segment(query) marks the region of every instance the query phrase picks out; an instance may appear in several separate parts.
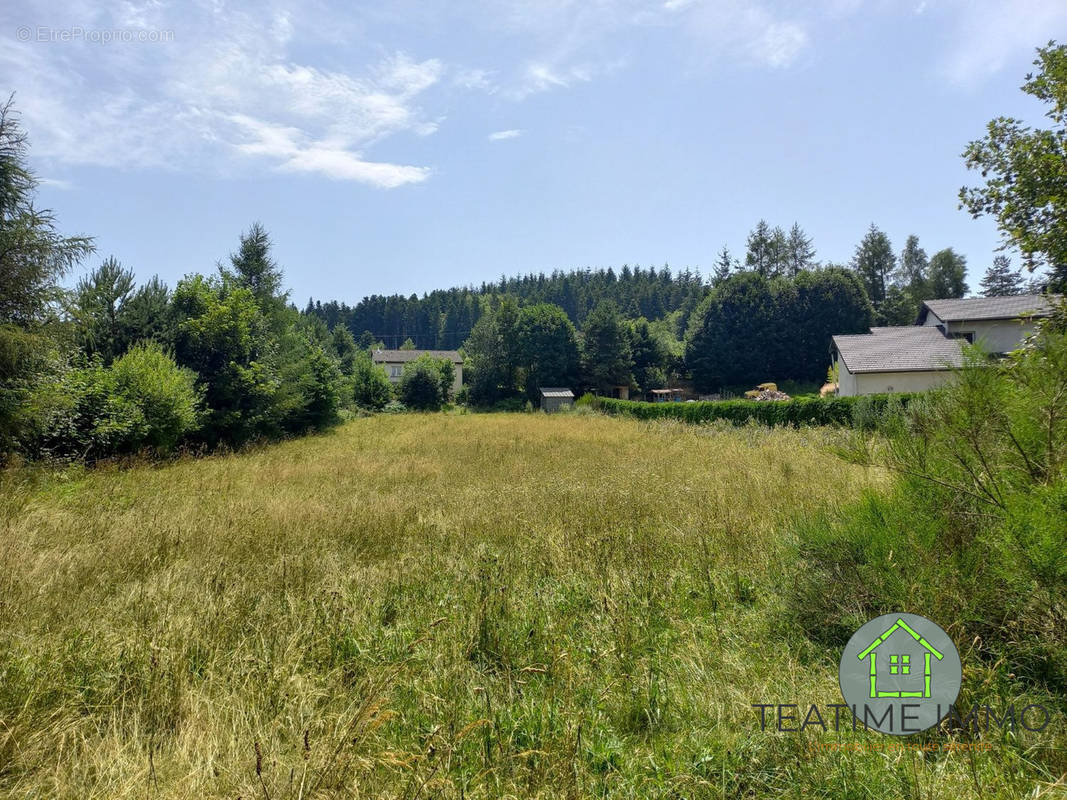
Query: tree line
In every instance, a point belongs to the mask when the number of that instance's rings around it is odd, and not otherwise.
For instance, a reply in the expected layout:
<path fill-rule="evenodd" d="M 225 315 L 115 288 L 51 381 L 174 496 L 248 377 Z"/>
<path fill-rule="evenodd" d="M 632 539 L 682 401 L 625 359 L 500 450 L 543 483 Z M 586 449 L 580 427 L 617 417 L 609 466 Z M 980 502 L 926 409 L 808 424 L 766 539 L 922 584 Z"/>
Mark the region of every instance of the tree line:
<path fill-rule="evenodd" d="M 529 275 L 422 296 L 370 296 L 356 305 L 310 302 L 302 314 L 290 301 L 265 228 L 256 224 L 243 234 L 229 259 L 210 274 L 188 274 L 172 289 L 154 277 L 138 287 L 131 269 L 107 257 L 68 290 L 60 281 L 95 251 L 90 237 L 62 235 L 52 212 L 34 206 L 37 179 L 27 165 L 27 141 L 10 100 L 0 108 L 0 453 L 91 458 L 149 448 L 162 452 L 181 446 L 216 447 L 324 428 L 352 407 L 382 408 L 397 400 L 418 407 L 435 408 L 450 399 L 450 365 L 426 357 L 412 360 L 396 390 L 370 357 L 373 346 L 465 349 L 470 399 L 479 404 L 534 397 L 538 386 L 561 385 L 607 393 L 619 386 L 641 391 L 690 378 L 699 392 L 780 379 L 816 380 L 827 364 L 830 335 L 865 331 L 870 324 L 910 324 L 924 299 L 965 295 L 966 262 L 951 246 L 928 257 L 916 236 L 909 236 L 899 254 L 876 225 L 867 230 L 848 265 L 819 263 L 813 241 L 796 222 L 788 231 L 761 221 L 751 230 L 743 260 L 722 249 L 707 280 L 695 271 L 629 267 Z M 1063 202 L 1067 194 L 1067 48 L 1053 44 L 1038 50 L 1037 70 L 1022 90 L 1049 105 L 1047 131 L 1000 117 L 964 153 L 968 167 L 982 171 L 986 183 L 960 191 L 961 209 L 996 218 L 1006 246 L 1019 249 L 1031 278 L 998 254 L 979 284 L 985 296 L 1067 288 L 1067 232 Z"/>

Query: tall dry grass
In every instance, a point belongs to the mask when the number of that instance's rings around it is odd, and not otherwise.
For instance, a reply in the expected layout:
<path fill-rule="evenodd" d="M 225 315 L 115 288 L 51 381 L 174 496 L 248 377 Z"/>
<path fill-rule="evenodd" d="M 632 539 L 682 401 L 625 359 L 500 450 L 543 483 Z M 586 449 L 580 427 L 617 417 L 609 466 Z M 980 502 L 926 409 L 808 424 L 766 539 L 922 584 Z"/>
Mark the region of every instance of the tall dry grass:
<path fill-rule="evenodd" d="M 836 659 L 781 623 L 778 592 L 791 570 L 786 532 L 793 518 L 847 502 L 883 479 L 829 455 L 835 431 L 694 428 L 589 415 L 384 415 L 354 421 L 332 433 L 240 454 L 164 464 L 49 475 L 23 470 L 4 475 L 0 549 L 0 794 L 13 797 L 307 798 L 312 797 L 715 797 L 763 796 L 888 797 L 1024 796 L 1036 786 L 1015 750 L 929 759 L 907 754 L 809 755 L 805 746 L 822 734 L 761 733 L 751 702 L 836 703 Z"/>

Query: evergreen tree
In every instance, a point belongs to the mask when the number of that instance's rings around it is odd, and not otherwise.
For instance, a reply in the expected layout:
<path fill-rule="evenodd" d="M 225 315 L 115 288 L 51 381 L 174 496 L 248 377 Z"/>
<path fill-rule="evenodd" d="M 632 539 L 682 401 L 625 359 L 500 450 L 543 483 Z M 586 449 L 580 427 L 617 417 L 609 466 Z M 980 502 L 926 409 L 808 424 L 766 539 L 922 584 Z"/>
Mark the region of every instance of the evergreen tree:
<path fill-rule="evenodd" d="M 928 259 L 925 250 L 920 246 L 918 237 L 914 235 L 909 235 L 898 260 L 898 267 L 894 277 L 894 284 L 907 291 L 919 302 L 926 299 L 931 299 L 926 295 L 927 289 L 927 281 Z"/>
<path fill-rule="evenodd" d="M 765 220 L 761 219 L 749 234 L 747 241 L 747 248 L 745 262 L 746 267 L 764 277 L 768 277 L 771 273 L 773 267 L 772 244 L 773 235 L 769 225 Z"/>
<path fill-rule="evenodd" d="M 27 165 L 28 145 L 10 98 L 0 109 L 0 457 L 12 450 L 18 437 L 36 423 L 25 406 L 31 386 L 56 348 L 56 304 L 62 293 L 59 281 L 77 263 L 93 251 L 92 240 L 86 237 L 66 237 L 57 232 L 54 215 L 49 211 L 34 208 L 33 201 L 39 181 Z"/>
<path fill-rule="evenodd" d="M 966 270 L 966 260 L 964 256 L 956 253 L 951 247 L 940 251 L 931 258 L 928 271 L 929 279 L 929 290 L 932 298 L 943 299 L 961 298 L 968 292 L 968 286 L 965 280 Z"/>
<path fill-rule="evenodd" d="M 1010 259 L 1002 254 L 994 257 L 993 262 L 980 282 L 982 289 L 981 294 L 986 297 L 1009 296 L 1023 294 L 1026 289 L 1026 284 L 1022 276 L 1021 271 L 1012 269 Z"/>
<path fill-rule="evenodd" d="M 341 373 L 347 377 L 353 374 L 355 360 L 359 349 L 354 338 L 348 328 L 342 324 L 336 324 L 333 329 L 331 335 L 331 342 L 334 353 L 338 360 Z"/>
<path fill-rule="evenodd" d="M 109 364 L 122 353 L 122 332 L 120 324 L 120 310 L 133 291 L 134 281 L 133 271 L 123 267 L 112 255 L 87 276 L 79 280 L 74 292 L 74 301 L 71 309 L 75 322 L 75 333 L 78 344 L 87 355 L 100 357 L 105 365 Z"/>
<path fill-rule="evenodd" d="M 811 240 L 795 221 L 786 240 L 786 265 L 785 273 L 790 277 L 796 277 L 800 271 L 810 269 L 815 265 L 815 256 L 816 252 Z"/>
<path fill-rule="evenodd" d="M 469 375 L 470 397 L 475 404 L 490 404 L 501 399 L 515 396 L 518 390 L 518 352 L 517 329 L 519 313 L 518 305 L 513 298 L 505 297 L 496 308 L 482 315 L 463 346 Z"/>
<path fill-rule="evenodd" d="M 538 388 L 544 386 L 577 387 L 580 362 L 577 335 L 573 325 L 560 307 L 549 304 L 538 304 L 522 308 L 519 314 L 516 327 L 517 363 L 521 374 L 520 378 L 529 399 L 533 401 L 539 398 Z"/>
<path fill-rule="evenodd" d="M 724 280 L 733 272 L 738 270 L 740 265 L 731 255 L 728 248 L 725 244 L 717 256 L 712 275 L 712 283 L 715 284 Z"/>
<path fill-rule="evenodd" d="M 615 387 L 622 386 L 629 387 L 633 381 L 631 369 L 633 365 L 627 328 L 613 301 L 603 301 L 587 317 L 583 326 L 582 351 L 583 380 L 585 384 L 602 394 L 610 395 Z"/>
<path fill-rule="evenodd" d="M 769 281 L 758 270 L 735 275 L 718 285 L 693 315 L 686 337 L 685 359 L 697 390 L 703 392 L 719 391 L 728 387 L 776 379 L 772 374 L 772 340 L 777 329 L 776 302 Z"/>
<path fill-rule="evenodd" d="M 888 288 L 886 298 L 879 310 L 878 320 L 882 325 L 893 326 L 901 326 L 913 324 L 918 314 L 918 304 L 908 291 L 896 285 L 892 285 Z"/>
<path fill-rule="evenodd" d="M 654 333 L 648 321 L 643 317 L 631 322 L 630 340 L 634 380 L 638 390 L 646 392 L 655 388 L 664 388 L 668 381 L 668 370 L 671 359 L 671 354 L 662 339 Z"/>
<path fill-rule="evenodd" d="M 358 348 L 362 350 L 384 349 L 384 343 L 377 339 L 372 332 L 368 330 L 364 330 L 357 341 Z"/>
<path fill-rule="evenodd" d="M 889 238 L 872 223 L 866 235 L 857 247 L 852 263 L 852 267 L 860 277 L 871 301 L 877 310 L 885 300 L 887 287 L 895 266 L 895 259 Z"/>
<path fill-rule="evenodd" d="M 120 337 L 120 351 L 125 352 L 136 343 L 152 341 L 167 346 L 173 345 L 174 330 L 172 310 L 170 304 L 170 290 L 156 275 L 150 280 L 141 286 L 121 304 L 119 315 Z"/>
<path fill-rule="evenodd" d="M 768 276 L 777 277 L 788 273 L 789 253 L 788 239 L 782 228 L 776 226 L 772 231 L 768 247 L 769 261 Z"/>
<path fill-rule="evenodd" d="M 225 281 L 249 290 L 265 312 L 270 313 L 283 304 L 287 295 L 281 292 L 283 276 L 281 270 L 270 255 L 271 241 L 267 231 L 259 222 L 254 222 L 247 233 L 241 235 L 239 250 L 230 256 L 230 269 L 220 265 L 219 270 Z"/>

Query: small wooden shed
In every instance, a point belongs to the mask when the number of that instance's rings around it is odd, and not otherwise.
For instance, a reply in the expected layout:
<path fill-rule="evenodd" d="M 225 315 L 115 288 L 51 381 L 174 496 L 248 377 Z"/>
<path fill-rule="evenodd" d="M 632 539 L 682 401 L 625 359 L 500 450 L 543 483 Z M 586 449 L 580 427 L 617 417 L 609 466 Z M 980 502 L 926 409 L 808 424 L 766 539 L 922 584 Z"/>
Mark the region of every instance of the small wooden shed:
<path fill-rule="evenodd" d="M 573 406 L 574 400 L 574 394 L 569 388 L 557 387 L 539 387 L 540 395 L 540 406 L 541 410 L 550 413 L 560 410 L 562 408 Z"/>

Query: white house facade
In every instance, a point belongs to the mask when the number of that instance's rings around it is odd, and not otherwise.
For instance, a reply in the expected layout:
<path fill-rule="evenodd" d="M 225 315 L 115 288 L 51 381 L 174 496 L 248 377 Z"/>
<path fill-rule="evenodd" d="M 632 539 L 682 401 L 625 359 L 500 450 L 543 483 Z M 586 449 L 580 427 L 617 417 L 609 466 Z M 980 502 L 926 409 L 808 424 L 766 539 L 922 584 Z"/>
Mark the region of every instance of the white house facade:
<path fill-rule="evenodd" d="M 1034 332 L 1037 319 L 1048 315 L 1051 308 L 1049 298 L 1043 295 L 1023 295 L 1010 297 L 976 298 L 952 300 L 931 300 L 924 302 L 916 324 L 939 328 L 947 336 L 964 339 L 979 346 L 990 354 L 1003 354 L 1016 349 L 1025 338 Z"/>
<path fill-rule="evenodd" d="M 998 355 L 1018 348 L 1035 329 L 1037 319 L 1049 315 L 1052 305 L 1049 297 L 1042 295 L 926 301 L 914 326 L 875 327 L 867 334 L 833 336 L 832 351 L 838 375 L 837 393 L 842 396 L 900 392 L 918 392 L 934 388 L 952 379 L 953 370 L 963 363 L 962 345 L 966 342 L 977 344 L 987 353 Z"/>

